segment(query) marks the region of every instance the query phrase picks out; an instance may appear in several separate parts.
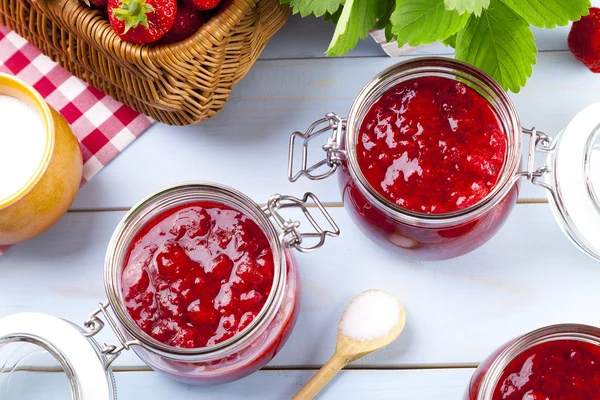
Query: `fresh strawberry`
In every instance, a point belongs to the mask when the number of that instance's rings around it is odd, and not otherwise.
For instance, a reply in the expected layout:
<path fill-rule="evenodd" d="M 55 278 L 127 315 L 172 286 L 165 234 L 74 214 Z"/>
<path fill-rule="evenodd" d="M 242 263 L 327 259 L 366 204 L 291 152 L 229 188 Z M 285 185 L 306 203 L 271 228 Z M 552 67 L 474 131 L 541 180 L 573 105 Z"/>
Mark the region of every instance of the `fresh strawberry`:
<path fill-rule="evenodd" d="M 177 12 L 174 24 L 170 31 L 160 39 L 160 43 L 166 44 L 178 42 L 188 38 L 198 31 L 205 21 L 201 12 L 184 6 L 179 6 Z"/>
<path fill-rule="evenodd" d="M 140 44 L 155 42 L 163 36 L 170 30 L 174 23 L 177 10 L 177 5 L 176 0 L 109 0 L 108 9 L 108 14 L 111 25 L 119 37 L 125 41 Z"/>
<path fill-rule="evenodd" d="M 574 22 L 568 37 L 568 44 L 571 51 L 575 56 L 578 59 L 582 62 L 594 73 L 600 73 L 600 8 L 592 7 L 588 15 L 583 17 L 578 21 Z"/>
<path fill-rule="evenodd" d="M 108 0 L 83 0 L 88 7 L 101 8 L 103 8 L 107 6 L 108 2 Z"/>
<path fill-rule="evenodd" d="M 183 2 L 187 7 L 192 8 L 198 10 L 210 10 L 215 8 L 220 4 L 222 0 L 183 0 Z"/>

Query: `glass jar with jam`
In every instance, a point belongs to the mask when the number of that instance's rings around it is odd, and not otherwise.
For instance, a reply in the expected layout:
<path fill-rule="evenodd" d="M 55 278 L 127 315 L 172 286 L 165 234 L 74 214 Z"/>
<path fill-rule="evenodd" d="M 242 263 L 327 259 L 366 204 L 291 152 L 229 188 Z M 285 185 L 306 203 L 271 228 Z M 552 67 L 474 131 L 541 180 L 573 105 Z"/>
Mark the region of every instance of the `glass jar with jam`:
<path fill-rule="evenodd" d="M 543 328 L 527 334 L 514 340 L 497 350 L 484 361 L 476 370 L 465 393 L 464 400 L 541 400 L 552 399 L 571 400 L 594 399 L 600 398 L 600 328 L 574 324 L 562 324 Z"/>
<path fill-rule="evenodd" d="M 294 326 L 299 307 L 299 286 L 298 267 L 293 254 L 294 250 L 305 252 L 316 251 L 328 237 L 339 235 L 339 229 L 317 197 L 308 192 L 303 198 L 279 195 L 272 196 L 263 208 L 242 193 L 215 183 L 188 183 L 167 188 L 150 196 L 131 209 L 117 227 L 109 244 L 105 262 L 105 286 L 108 299 L 88 318 L 83 327 L 43 314 L 14 314 L 0 320 L 0 349 L 7 343 L 33 343 L 59 360 L 66 371 L 74 391 L 101 385 L 103 395 L 94 398 L 112 398 L 112 377 L 110 366 L 122 351 L 131 349 L 149 366 L 176 379 L 190 383 L 211 384 L 233 381 L 258 370 L 272 359 L 284 345 Z M 117 336 L 119 344 L 99 346 L 93 339 L 108 324 Z M 308 221 L 307 229 L 301 229 L 301 223 L 282 216 L 292 208 L 299 209 Z M 84 361 L 95 375 L 78 371 Z M 309 209 L 305 206 L 308 201 L 315 205 Z"/>
<path fill-rule="evenodd" d="M 295 132 L 290 138 L 288 178 L 293 182 L 303 176 L 313 180 L 325 179 L 337 172 L 345 207 L 354 221 L 367 236 L 384 247 L 391 248 L 409 258 L 423 260 L 443 260 L 463 255 L 481 246 L 498 231 L 516 203 L 521 177 L 546 188 L 551 205 L 561 227 L 579 247 L 595 258 L 600 259 L 600 230 L 594 228 L 600 225 L 600 143 L 598 130 L 600 105 L 595 104 L 579 113 L 555 139 L 535 129 L 523 129 L 511 99 L 498 83 L 485 73 L 467 64 L 446 58 L 426 57 L 396 64 L 377 75 L 362 89 L 351 108 L 347 119 L 332 113 L 312 125 L 305 133 Z M 325 156 L 313 163 L 309 146 L 321 135 L 330 135 L 322 146 Z M 546 153 L 547 159 L 543 166 L 534 169 L 535 153 Z M 301 162 L 295 155 L 298 142 L 302 143 Z M 521 162 L 523 150 L 528 156 L 526 164 Z"/>

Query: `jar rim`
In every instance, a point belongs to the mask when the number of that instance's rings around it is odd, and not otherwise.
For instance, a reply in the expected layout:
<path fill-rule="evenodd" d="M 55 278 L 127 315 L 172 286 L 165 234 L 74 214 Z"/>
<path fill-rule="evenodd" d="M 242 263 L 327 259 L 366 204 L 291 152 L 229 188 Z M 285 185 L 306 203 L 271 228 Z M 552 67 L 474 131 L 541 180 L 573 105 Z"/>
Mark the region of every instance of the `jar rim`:
<path fill-rule="evenodd" d="M 436 227 L 455 226 L 479 217 L 506 197 L 516 182 L 521 161 L 522 141 L 520 120 L 513 102 L 498 82 L 484 72 L 466 63 L 443 57 L 421 57 L 395 64 L 376 75 L 366 84 L 356 98 L 350 110 L 344 135 L 344 142 L 349 172 L 362 194 L 381 211 L 394 219 L 412 225 L 427 227 Z M 387 199 L 372 187 L 364 175 L 358 163 L 357 148 L 358 136 L 364 115 L 381 96 L 390 88 L 403 81 L 432 75 L 449 78 L 457 78 L 473 88 L 473 84 L 485 91 L 485 97 L 498 115 L 496 103 L 503 108 L 503 114 L 498 116 L 506 126 L 504 130 L 509 140 L 507 155 L 500 178 L 494 188 L 486 197 L 470 207 L 450 213 L 436 214 L 429 214 L 414 212 L 401 207 Z"/>
<path fill-rule="evenodd" d="M 503 350 L 496 357 L 483 377 L 477 396 L 477 400 L 489 400 L 493 398 L 493 394 L 505 369 L 514 359 L 525 351 L 541 344 L 553 341 L 570 340 L 585 342 L 600 346 L 600 328 L 581 324 L 558 324 L 541 328 L 526 334 L 513 341 Z"/>
<path fill-rule="evenodd" d="M 287 276 L 287 262 L 284 253 L 284 246 L 274 226 L 263 209 L 251 199 L 239 191 L 224 185 L 208 182 L 189 182 L 166 187 L 150 195 L 131 208 L 119 223 L 112 236 L 107 250 L 105 262 L 105 288 L 109 303 L 113 308 L 116 317 L 127 333 L 137 340 L 147 350 L 167 358 L 188 362 L 192 357 L 195 361 L 208 361 L 225 356 L 231 352 L 237 351 L 263 331 L 275 316 L 282 303 Z M 243 331 L 220 343 L 199 348 L 182 348 L 170 346 L 160 342 L 144 332 L 132 319 L 124 304 L 121 288 L 121 274 L 128 248 L 135 235 L 154 217 L 169 209 L 193 201 L 212 201 L 227 205 L 243 213 L 254 221 L 266 236 L 272 249 L 274 269 L 273 283 L 270 294 L 258 315 Z"/>

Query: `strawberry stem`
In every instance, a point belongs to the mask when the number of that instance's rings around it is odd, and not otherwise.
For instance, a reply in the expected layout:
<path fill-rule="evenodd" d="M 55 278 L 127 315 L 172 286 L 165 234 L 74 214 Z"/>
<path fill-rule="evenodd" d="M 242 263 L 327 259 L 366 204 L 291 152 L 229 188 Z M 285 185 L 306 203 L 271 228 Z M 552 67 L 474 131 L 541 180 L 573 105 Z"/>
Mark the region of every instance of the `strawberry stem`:
<path fill-rule="evenodd" d="M 120 7 L 113 10 L 113 14 L 117 19 L 125 22 L 125 29 L 123 34 L 127 33 L 130 29 L 138 27 L 140 25 L 148 28 L 147 14 L 155 11 L 153 6 L 146 3 L 146 0 L 122 0 Z"/>

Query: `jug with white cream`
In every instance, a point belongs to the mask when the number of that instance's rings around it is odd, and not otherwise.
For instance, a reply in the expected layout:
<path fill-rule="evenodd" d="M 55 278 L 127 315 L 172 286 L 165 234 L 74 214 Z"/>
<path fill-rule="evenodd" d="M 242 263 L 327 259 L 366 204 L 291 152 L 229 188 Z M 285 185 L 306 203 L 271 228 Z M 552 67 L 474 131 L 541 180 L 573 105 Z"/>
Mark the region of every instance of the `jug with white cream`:
<path fill-rule="evenodd" d="M 43 232 L 55 223 L 65 213 L 72 202 L 79 187 L 82 173 L 82 157 L 78 142 L 64 118 L 50 107 L 36 90 L 18 79 L 6 74 L 0 74 L 0 245 L 9 245 L 29 239 Z"/>

